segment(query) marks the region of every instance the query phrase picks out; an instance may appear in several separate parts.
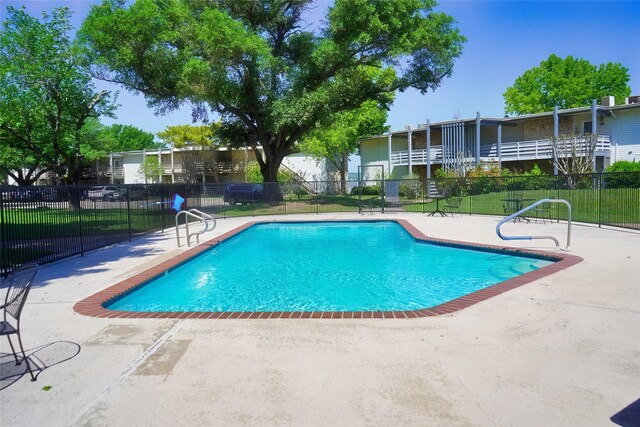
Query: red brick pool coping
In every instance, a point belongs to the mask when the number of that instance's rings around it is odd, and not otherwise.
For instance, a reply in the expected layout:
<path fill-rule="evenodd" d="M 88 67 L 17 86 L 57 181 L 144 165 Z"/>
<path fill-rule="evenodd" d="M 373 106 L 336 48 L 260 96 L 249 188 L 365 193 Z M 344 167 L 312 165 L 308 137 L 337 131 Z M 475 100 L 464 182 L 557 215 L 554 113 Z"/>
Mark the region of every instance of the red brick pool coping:
<path fill-rule="evenodd" d="M 74 309 L 78 314 L 103 318 L 158 318 L 181 319 L 354 319 L 407 319 L 436 316 L 452 313 L 567 268 L 582 261 L 581 257 L 564 253 L 550 253 L 532 250 L 523 250 L 490 245 L 470 243 L 427 237 L 408 221 L 400 219 L 370 220 L 343 220 L 331 220 L 325 222 L 350 222 L 357 221 L 368 222 L 393 221 L 399 224 L 417 240 L 441 245 L 520 255 L 531 255 L 556 262 L 549 265 L 433 307 L 416 310 L 386 311 L 356 311 L 334 312 L 328 311 L 306 312 L 145 312 L 137 312 L 105 309 L 104 305 L 160 276 L 170 269 L 186 261 L 257 224 L 266 223 L 317 222 L 319 221 L 253 221 L 247 223 L 188 250 L 175 257 L 105 289 L 75 304 Z"/>

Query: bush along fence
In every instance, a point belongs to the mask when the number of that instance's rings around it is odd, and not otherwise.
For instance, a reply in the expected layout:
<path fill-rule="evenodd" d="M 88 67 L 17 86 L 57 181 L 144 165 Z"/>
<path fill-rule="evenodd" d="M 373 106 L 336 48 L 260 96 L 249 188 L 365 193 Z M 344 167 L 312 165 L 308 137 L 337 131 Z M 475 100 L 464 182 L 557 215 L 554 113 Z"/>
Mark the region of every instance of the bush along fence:
<path fill-rule="evenodd" d="M 1 187 L 0 198 L 0 274 L 6 274 L 17 266 L 30 261 L 45 263 L 131 239 L 135 236 L 152 231 L 164 231 L 175 226 L 174 195 L 178 194 L 185 199 L 184 209 L 196 208 L 220 218 L 279 214 L 345 212 L 403 212 L 430 213 L 439 208 L 451 213 L 505 216 L 539 199 L 548 198 L 565 198 L 572 204 L 574 221 L 636 229 L 640 229 L 640 173 L 608 173 L 567 176 L 527 176 L 452 178 L 413 180 L 375 179 L 346 182 L 346 193 L 341 192 L 341 182 L 331 181 L 282 184 L 275 183 L 253 184 L 246 183 L 122 185 L 94 187 L 76 186 Z M 548 209 L 534 212 L 545 219 L 564 220 L 567 216 L 566 206 L 554 204 Z"/>

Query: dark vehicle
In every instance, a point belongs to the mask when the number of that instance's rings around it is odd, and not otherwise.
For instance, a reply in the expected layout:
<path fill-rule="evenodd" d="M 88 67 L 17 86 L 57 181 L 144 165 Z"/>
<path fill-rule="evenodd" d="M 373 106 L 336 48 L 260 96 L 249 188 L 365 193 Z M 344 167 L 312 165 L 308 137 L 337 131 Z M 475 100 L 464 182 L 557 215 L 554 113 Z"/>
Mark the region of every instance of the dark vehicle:
<path fill-rule="evenodd" d="M 130 200 L 141 200 L 147 198 L 147 190 L 145 186 L 141 185 L 132 185 L 128 187 L 128 194 Z M 113 201 L 120 200 L 127 200 L 127 188 L 118 188 L 118 190 L 114 192 L 107 195 L 107 200 Z"/>
<path fill-rule="evenodd" d="M 49 188 L 45 187 L 42 191 L 42 200 L 49 202 L 55 202 L 68 201 L 70 198 L 70 189 L 62 187 L 57 187 Z M 78 194 L 77 192 L 74 194 Z"/>
<path fill-rule="evenodd" d="M 148 195 L 147 189 L 146 186 L 142 185 L 131 185 L 129 188 L 129 198 L 132 200 L 138 200 L 145 199 Z"/>
<path fill-rule="evenodd" d="M 2 193 L 3 201 L 26 202 L 30 202 L 37 201 L 41 200 L 42 196 L 39 190 L 32 187 L 14 187 L 8 187 L 7 190 Z"/>
<path fill-rule="evenodd" d="M 91 188 L 90 188 L 87 194 L 88 198 L 92 200 L 108 200 L 110 196 L 114 193 L 118 191 L 118 188 L 114 186 L 96 186 Z"/>
<path fill-rule="evenodd" d="M 262 200 L 263 196 L 263 186 L 260 184 L 242 183 L 240 184 L 229 184 L 225 185 L 223 198 L 224 202 L 234 205 L 238 203 L 245 204 L 251 203 Z"/>

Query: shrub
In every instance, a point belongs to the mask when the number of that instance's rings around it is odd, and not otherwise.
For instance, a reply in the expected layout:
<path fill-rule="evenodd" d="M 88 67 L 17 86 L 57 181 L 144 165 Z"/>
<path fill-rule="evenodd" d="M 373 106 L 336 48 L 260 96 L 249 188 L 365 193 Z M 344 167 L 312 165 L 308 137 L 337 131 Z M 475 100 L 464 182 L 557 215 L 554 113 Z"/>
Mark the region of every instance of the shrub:
<path fill-rule="evenodd" d="M 381 190 L 380 186 L 374 185 L 372 186 L 355 186 L 351 191 L 351 195 L 355 195 L 356 196 L 361 194 L 364 195 L 381 195 Z M 361 188 L 362 192 L 360 193 Z"/>
<path fill-rule="evenodd" d="M 640 162 L 618 161 L 613 164 L 606 169 L 607 173 L 603 176 L 605 181 L 604 182 L 605 186 L 609 188 L 640 188 Z"/>
<path fill-rule="evenodd" d="M 252 162 L 246 165 L 246 174 L 247 178 L 246 179 L 248 183 L 263 183 L 263 177 L 261 172 L 259 164 L 256 162 Z"/>
<path fill-rule="evenodd" d="M 263 177 L 260 168 L 259 164 L 256 162 L 251 162 L 246 166 L 247 182 L 250 183 L 263 183 Z M 277 179 L 279 183 L 287 184 L 295 182 L 295 177 L 294 173 L 286 169 L 282 169 L 278 171 Z"/>
<path fill-rule="evenodd" d="M 494 192 L 498 192 L 502 190 L 503 186 L 502 180 L 500 178 L 500 170 L 497 165 L 492 164 L 487 167 L 480 166 L 469 171 L 468 176 L 470 178 L 469 185 L 469 190 L 470 194 L 484 194 Z"/>
<path fill-rule="evenodd" d="M 618 161 L 610 165 L 606 170 L 606 172 L 640 172 L 640 162 L 630 161 Z"/>
<path fill-rule="evenodd" d="M 403 177 L 398 187 L 398 192 L 399 196 L 409 199 L 416 199 L 422 197 L 423 192 L 422 189 L 423 188 L 422 184 L 419 180 L 420 176 L 416 174 L 412 174 Z"/>
<path fill-rule="evenodd" d="M 440 169 L 435 172 L 436 179 L 435 180 L 436 187 L 439 193 L 447 197 L 452 196 L 462 196 L 467 192 L 465 179 L 461 177 L 452 171 L 446 172 Z"/>

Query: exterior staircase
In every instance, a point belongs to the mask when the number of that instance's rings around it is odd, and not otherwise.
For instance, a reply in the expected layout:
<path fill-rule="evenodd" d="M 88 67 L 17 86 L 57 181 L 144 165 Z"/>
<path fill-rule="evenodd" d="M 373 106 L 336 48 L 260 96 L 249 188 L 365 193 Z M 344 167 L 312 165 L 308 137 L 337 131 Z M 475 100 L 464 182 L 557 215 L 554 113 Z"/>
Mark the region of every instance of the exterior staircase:
<path fill-rule="evenodd" d="M 315 194 L 316 192 L 314 186 L 296 171 L 290 168 L 283 163 L 280 166 L 281 169 L 291 173 L 294 179 L 294 182 L 310 194 Z"/>

